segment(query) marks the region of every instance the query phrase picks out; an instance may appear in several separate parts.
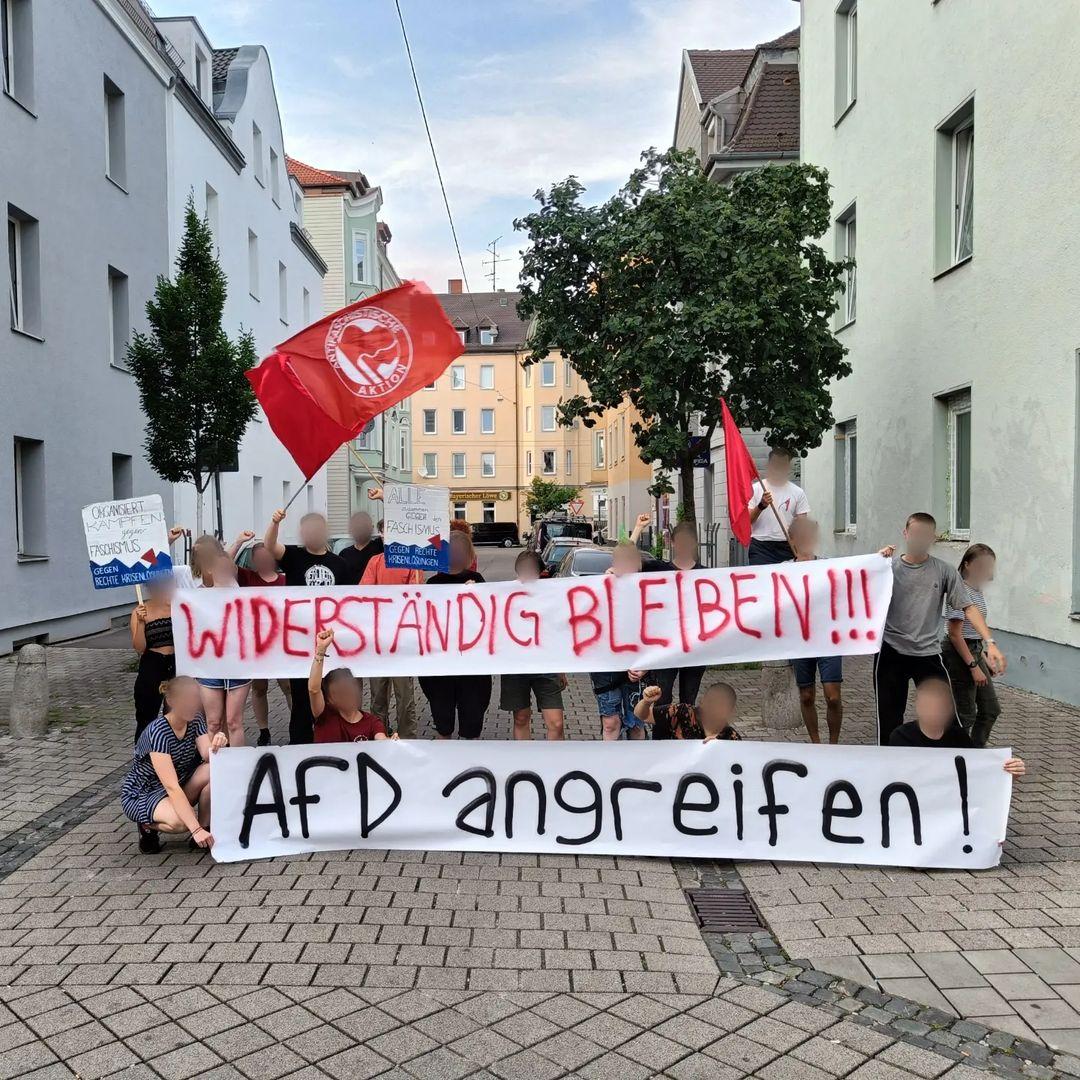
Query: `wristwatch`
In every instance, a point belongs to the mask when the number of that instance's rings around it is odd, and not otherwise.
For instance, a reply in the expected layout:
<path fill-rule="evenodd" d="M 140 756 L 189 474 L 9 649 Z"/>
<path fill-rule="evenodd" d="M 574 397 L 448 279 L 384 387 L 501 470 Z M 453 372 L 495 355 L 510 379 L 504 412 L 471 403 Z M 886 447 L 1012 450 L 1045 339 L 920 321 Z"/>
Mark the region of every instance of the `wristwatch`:
<path fill-rule="evenodd" d="M 971 669 L 976 669 L 979 665 L 979 661 L 973 658 L 967 665 Z"/>

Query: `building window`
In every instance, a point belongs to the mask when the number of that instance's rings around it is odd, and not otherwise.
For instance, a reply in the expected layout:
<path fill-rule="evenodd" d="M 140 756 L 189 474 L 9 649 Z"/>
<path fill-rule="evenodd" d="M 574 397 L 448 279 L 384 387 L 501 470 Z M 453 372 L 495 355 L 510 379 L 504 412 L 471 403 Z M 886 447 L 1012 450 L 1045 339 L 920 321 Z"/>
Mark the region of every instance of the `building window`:
<path fill-rule="evenodd" d="M 495 344 L 496 336 L 496 331 L 491 328 L 480 328 L 479 333 L 479 343 L 482 345 L 490 346 Z"/>
<path fill-rule="evenodd" d="M 106 122 L 106 175 L 120 186 L 125 188 L 127 182 L 126 169 L 125 95 L 106 75 L 104 81 L 104 99 Z"/>
<path fill-rule="evenodd" d="M 265 186 L 264 178 L 263 159 L 263 140 L 262 133 L 257 124 L 252 122 L 252 158 L 253 174 L 257 182 L 261 185 Z"/>
<path fill-rule="evenodd" d="M 942 272 L 968 259 L 973 255 L 974 199 L 974 164 L 975 132 L 974 99 L 969 99 L 937 129 L 936 206 L 935 240 L 937 272 Z"/>
<path fill-rule="evenodd" d="M 967 541 L 970 537 L 971 503 L 971 391 L 961 391 L 942 400 L 946 410 L 946 504 L 949 538 Z"/>
<path fill-rule="evenodd" d="M 0 46 L 2 50 L 3 76 L 3 90 L 27 108 L 33 108 L 33 53 L 31 0 L 0 0 Z"/>
<path fill-rule="evenodd" d="M 451 368 L 451 390 L 466 390 L 466 380 L 465 367 L 462 365 L 453 365 Z"/>
<path fill-rule="evenodd" d="M 542 451 L 542 473 L 545 475 L 553 475 L 556 471 L 556 451 L 552 449 Z"/>
<path fill-rule="evenodd" d="M 311 320 L 310 301 L 310 292 L 307 287 L 302 287 L 302 319 L 305 326 L 309 325 Z"/>
<path fill-rule="evenodd" d="M 464 502 L 455 502 L 453 505 L 453 516 L 454 520 L 466 521 L 467 517 L 467 504 Z"/>
<path fill-rule="evenodd" d="M 253 522 L 257 524 L 264 521 L 263 492 L 263 480 L 261 476 L 252 475 L 252 496 Z"/>
<path fill-rule="evenodd" d="M 556 411 L 555 406 L 546 406 L 541 406 L 540 412 L 541 418 L 541 431 L 548 432 L 556 431 Z"/>
<path fill-rule="evenodd" d="M 130 499 L 133 494 L 133 480 L 132 476 L 133 460 L 131 455 L 112 453 L 112 497 L 114 501 Z"/>
<path fill-rule="evenodd" d="M 837 258 L 850 260 L 851 264 L 845 274 L 845 292 L 840 304 L 840 325 L 844 326 L 856 320 L 857 283 L 855 262 L 856 254 L 856 209 L 854 203 L 837 219 Z"/>
<path fill-rule="evenodd" d="M 481 454 L 481 476 L 487 478 L 493 478 L 496 473 L 495 452 L 486 452 Z"/>
<path fill-rule="evenodd" d="M 16 330 L 36 336 L 41 335 L 41 309 L 40 266 L 38 236 L 38 222 L 9 204 L 8 208 L 7 233 L 11 327 Z"/>
<path fill-rule="evenodd" d="M 15 437 L 14 441 L 15 501 L 15 516 L 17 547 L 17 556 L 21 558 L 39 558 L 47 556 L 45 507 L 44 443 L 38 440 Z"/>
<path fill-rule="evenodd" d="M 452 434 L 457 435 L 462 435 L 466 433 L 466 414 L 464 409 L 452 409 Z"/>
<path fill-rule="evenodd" d="M 526 452 L 526 475 L 533 475 L 533 452 L 530 450 Z"/>
<path fill-rule="evenodd" d="M 426 385 L 422 388 L 426 391 L 434 391 L 436 388 L 436 381 L 434 381 Z"/>
<path fill-rule="evenodd" d="M 200 98 L 205 98 L 205 94 L 206 80 L 205 76 L 206 68 L 206 59 L 202 51 L 196 48 L 195 57 L 195 87 Z M 262 519 L 256 518 L 257 521 Z"/>
<path fill-rule="evenodd" d="M 494 523 L 496 519 L 496 504 L 492 501 L 486 501 L 482 503 L 482 517 L 483 523 Z"/>
<path fill-rule="evenodd" d="M 248 260 L 249 282 L 249 292 L 253 299 L 259 300 L 259 248 L 257 235 L 249 228 L 248 233 Z"/>
<path fill-rule="evenodd" d="M 857 436 L 856 423 L 854 419 L 836 426 L 835 435 L 836 457 L 836 487 L 835 530 L 855 534 L 857 522 Z"/>
<path fill-rule="evenodd" d="M 282 481 L 282 501 L 280 505 L 284 507 L 289 505 L 291 501 L 291 496 L 292 486 L 290 481 Z"/>
<path fill-rule="evenodd" d="M 493 434 L 495 430 L 495 410 L 492 408 L 483 408 L 481 411 L 481 434 Z"/>
<path fill-rule="evenodd" d="M 467 341 L 467 330 L 463 329 L 457 329 L 456 332 L 462 344 L 465 344 Z"/>
<path fill-rule="evenodd" d="M 466 475 L 466 457 L 465 453 L 456 452 L 452 454 L 452 476 L 455 478 L 464 478 Z"/>
<path fill-rule="evenodd" d="M 286 270 L 284 262 L 279 262 L 278 267 L 278 317 L 287 327 L 288 323 L 288 270 Z"/>
<path fill-rule="evenodd" d="M 399 464 L 402 471 L 408 472 L 411 468 L 411 449 L 408 436 L 404 431 L 401 431 L 399 441 Z"/>
<path fill-rule="evenodd" d="M 356 437 L 355 442 L 355 447 L 360 450 L 369 450 L 376 449 L 375 442 L 375 435 L 376 427 L 374 419 L 368 421 L 365 426 Z"/>
<path fill-rule="evenodd" d="M 855 102 L 857 95 L 858 42 L 857 21 L 857 0 L 842 0 L 836 9 L 836 38 L 835 43 L 836 55 L 836 114 L 839 119 Z"/>
<path fill-rule="evenodd" d="M 532 384 L 532 370 L 531 366 L 523 367 L 523 379 L 525 389 L 531 388 Z"/>
<path fill-rule="evenodd" d="M 572 449 L 567 449 L 565 452 L 565 473 L 567 476 L 571 476 L 573 472 L 573 453 Z"/>
<path fill-rule="evenodd" d="M 271 196 L 273 201 L 276 205 L 280 206 L 279 158 L 275 150 L 271 147 L 269 151 L 269 174 Z"/>
<path fill-rule="evenodd" d="M 572 379 L 573 371 L 571 363 L 568 361 L 564 361 L 564 384 L 566 387 L 570 387 L 572 383 Z"/>
<path fill-rule="evenodd" d="M 525 406 L 524 421 L 524 430 L 527 432 L 531 432 L 532 428 L 532 406 Z"/>
<path fill-rule="evenodd" d="M 108 344 L 110 365 L 126 370 L 126 361 L 130 327 L 129 296 L 129 281 L 127 275 L 110 266 L 107 274 L 109 337 Z"/>
<path fill-rule="evenodd" d="M 556 384 L 556 368 L 555 361 L 547 360 L 541 362 L 541 387 L 554 387 Z"/>
<path fill-rule="evenodd" d="M 494 389 L 494 374 L 495 370 L 494 365 L 485 364 L 480 366 L 480 388 L 486 390 Z"/>
<path fill-rule="evenodd" d="M 433 478 L 438 475 L 437 454 L 431 452 L 423 453 L 421 476 L 427 478 Z"/>
<path fill-rule="evenodd" d="M 605 435 L 603 431 L 598 431 L 594 433 L 594 463 L 597 468 L 605 468 Z"/>
<path fill-rule="evenodd" d="M 437 434 L 437 411 L 434 409 L 423 409 L 423 433 L 426 435 L 433 435 Z"/>
<path fill-rule="evenodd" d="M 354 284 L 363 284 L 368 283 L 368 267 L 367 263 L 368 237 L 366 232 L 354 230 L 352 234 L 353 254 L 352 272 Z"/>
<path fill-rule="evenodd" d="M 218 192 L 209 184 L 205 184 L 205 219 L 216 240 L 219 233 L 219 207 Z"/>

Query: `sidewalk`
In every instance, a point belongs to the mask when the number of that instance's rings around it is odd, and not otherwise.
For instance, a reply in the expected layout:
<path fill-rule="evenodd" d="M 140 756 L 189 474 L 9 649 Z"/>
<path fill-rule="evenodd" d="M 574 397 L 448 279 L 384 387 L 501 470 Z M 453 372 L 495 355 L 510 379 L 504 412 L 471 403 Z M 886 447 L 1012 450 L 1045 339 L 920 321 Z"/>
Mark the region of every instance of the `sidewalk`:
<path fill-rule="evenodd" d="M 1080 1061 L 1068 1054 L 1080 976 L 1074 978 L 1077 895 L 1075 767 L 1068 757 L 1080 726 L 1076 712 L 1006 691 L 1003 733 L 1026 732 L 1021 749 L 1036 773 L 1018 786 L 1006 867 L 969 874 L 783 864 L 672 864 L 670 860 L 356 851 L 222 866 L 173 842 L 160 857 L 141 856 L 115 798 L 116 776 L 129 754 L 131 672 L 127 652 L 67 648 L 48 651 L 57 728 L 45 742 L 19 743 L 0 735 L 3 835 L 0 839 L 0 1075 L 215 1077 L 501 1076 L 856 1077 L 1027 1075 L 1040 1080 L 1080 1072 Z M 772 930 L 749 938 L 700 933 L 682 889 L 719 874 L 738 888 L 740 875 Z M 568 696 L 568 735 L 595 738 L 597 725 L 586 680 L 575 678 Z M 867 740 L 865 665 L 853 665 L 846 736 Z M 766 735 L 752 709 L 757 673 L 729 675 L 741 692 L 745 734 Z M 0 660 L 0 707 L 6 714 L 13 664 Z M 484 734 L 506 738 L 510 720 L 493 712 Z M 280 697 L 272 690 L 272 727 L 280 737 L 286 725 Z"/>

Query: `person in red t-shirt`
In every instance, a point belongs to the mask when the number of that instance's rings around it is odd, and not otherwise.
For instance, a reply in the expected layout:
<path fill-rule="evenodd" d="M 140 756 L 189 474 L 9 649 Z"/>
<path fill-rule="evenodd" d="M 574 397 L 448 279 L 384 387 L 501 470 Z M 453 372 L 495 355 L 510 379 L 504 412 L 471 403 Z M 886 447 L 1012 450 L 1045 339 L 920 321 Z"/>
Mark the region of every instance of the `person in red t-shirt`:
<path fill-rule="evenodd" d="M 338 668 L 323 676 L 323 666 L 326 654 L 334 639 L 334 630 L 324 629 L 316 636 L 316 648 L 308 683 L 309 700 L 314 721 L 314 743 L 380 740 L 388 738 L 383 722 L 376 716 L 362 710 L 359 684 L 348 668 Z M 397 739 L 396 733 L 389 738 Z"/>

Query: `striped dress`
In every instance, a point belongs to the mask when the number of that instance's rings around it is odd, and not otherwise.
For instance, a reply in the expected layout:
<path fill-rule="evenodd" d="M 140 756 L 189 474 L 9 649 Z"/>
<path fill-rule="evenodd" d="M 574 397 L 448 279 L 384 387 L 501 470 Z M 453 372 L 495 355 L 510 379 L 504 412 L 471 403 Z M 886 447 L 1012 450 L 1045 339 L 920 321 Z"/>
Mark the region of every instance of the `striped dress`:
<path fill-rule="evenodd" d="M 136 743 L 131 767 L 122 784 L 121 805 L 127 817 L 138 824 L 148 824 L 154 821 L 154 811 L 159 803 L 168 796 L 154 768 L 150 757 L 151 753 L 166 754 L 171 758 L 181 787 L 189 781 L 202 761 L 197 744 L 198 737 L 207 733 L 205 718 L 200 713 L 190 721 L 182 738 L 178 738 L 164 715 L 158 716 L 142 731 Z"/>
<path fill-rule="evenodd" d="M 961 634 L 965 640 L 981 640 L 981 635 L 972 625 L 961 610 L 946 606 L 945 617 L 946 621 L 962 620 Z M 981 590 L 966 583 L 971 601 L 979 611 L 985 621 L 987 617 L 987 608 L 985 598 Z"/>

